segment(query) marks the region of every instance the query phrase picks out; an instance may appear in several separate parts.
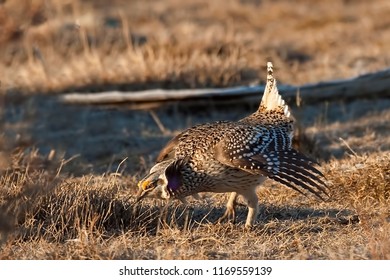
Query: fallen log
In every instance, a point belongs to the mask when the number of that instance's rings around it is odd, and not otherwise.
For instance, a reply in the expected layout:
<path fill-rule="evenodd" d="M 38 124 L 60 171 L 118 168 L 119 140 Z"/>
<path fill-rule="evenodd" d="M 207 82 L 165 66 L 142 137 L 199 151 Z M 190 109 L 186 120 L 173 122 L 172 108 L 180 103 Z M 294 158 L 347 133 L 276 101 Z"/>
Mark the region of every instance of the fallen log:
<path fill-rule="evenodd" d="M 62 95 L 59 97 L 62 102 L 74 104 L 102 104 L 136 103 L 140 105 L 143 103 L 159 103 L 173 101 L 208 99 L 225 99 L 252 98 L 258 100 L 264 90 L 264 86 L 257 85 L 255 86 L 242 86 L 226 88 L 184 89 L 172 90 L 156 89 L 130 92 L 112 91 L 97 93 L 71 93 Z M 371 73 L 348 79 L 328 81 L 299 86 L 279 85 L 279 90 L 283 96 L 288 101 L 293 100 L 302 101 L 306 104 L 318 103 L 323 101 L 346 100 L 361 98 L 390 97 L 390 68 L 377 72 Z"/>

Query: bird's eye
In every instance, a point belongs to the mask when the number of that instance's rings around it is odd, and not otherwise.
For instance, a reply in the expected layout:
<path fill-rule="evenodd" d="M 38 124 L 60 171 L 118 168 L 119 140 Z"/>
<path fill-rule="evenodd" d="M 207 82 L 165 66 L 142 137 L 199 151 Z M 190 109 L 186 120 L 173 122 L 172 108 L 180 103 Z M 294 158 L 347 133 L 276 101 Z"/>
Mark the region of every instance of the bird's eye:
<path fill-rule="evenodd" d="M 142 186 L 144 190 L 148 189 L 152 189 L 158 187 L 158 186 L 163 184 L 163 180 L 161 179 L 157 179 L 159 180 L 149 181 L 145 181 L 142 185 Z"/>

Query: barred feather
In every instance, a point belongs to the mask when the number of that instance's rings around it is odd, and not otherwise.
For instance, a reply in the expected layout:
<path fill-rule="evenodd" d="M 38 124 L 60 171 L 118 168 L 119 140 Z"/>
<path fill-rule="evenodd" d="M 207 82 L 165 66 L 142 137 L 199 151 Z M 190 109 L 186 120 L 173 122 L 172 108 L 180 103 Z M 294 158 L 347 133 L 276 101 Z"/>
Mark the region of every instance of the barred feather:
<path fill-rule="evenodd" d="M 302 188 L 314 194 L 320 199 L 324 200 L 323 196 L 328 196 L 326 183 L 323 180 L 324 176 L 320 171 L 313 166 L 314 162 L 294 149 L 292 149 L 285 151 L 273 151 L 266 155 L 266 159 L 272 159 L 268 161 L 268 166 L 266 170 L 266 173 L 268 177 L 281 183 L 302 193 L 304 193 L 298 189 Z"/>

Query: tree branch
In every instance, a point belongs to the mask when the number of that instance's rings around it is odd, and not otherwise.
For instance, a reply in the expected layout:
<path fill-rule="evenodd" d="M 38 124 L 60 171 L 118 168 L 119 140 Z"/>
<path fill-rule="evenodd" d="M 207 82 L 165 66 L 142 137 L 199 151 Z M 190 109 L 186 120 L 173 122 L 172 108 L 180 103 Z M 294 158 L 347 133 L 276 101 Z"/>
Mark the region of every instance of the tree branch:
<path fill-rule="evenodd" d="M 223 99 L 254 98 L 258 101 L 264 90 L 264 86 L 238 86 L 240 87 L 197 89 L 186 89 L 172 90 L 156 89 L 141 91 L 127 92 L 113 91 L 98 93 L 76 93 L 66 94 L 59 97 L 62 102 L 76 104 L 106 104 L 135 103 L 162 102 L 184 100 L 213 99 Z M 286 85 L 279 85 L 279 90 L 286 100 L 292 100 L 297 99 L 297 95 L 305 104 L 321 102 L 325 100 L 347 100 L 359 98 L 390 97 L 390 68 L 377 72 L 371 73 L 349 79 L 329 81 L 312 84 L 308 84 L 298 87 Z"/>

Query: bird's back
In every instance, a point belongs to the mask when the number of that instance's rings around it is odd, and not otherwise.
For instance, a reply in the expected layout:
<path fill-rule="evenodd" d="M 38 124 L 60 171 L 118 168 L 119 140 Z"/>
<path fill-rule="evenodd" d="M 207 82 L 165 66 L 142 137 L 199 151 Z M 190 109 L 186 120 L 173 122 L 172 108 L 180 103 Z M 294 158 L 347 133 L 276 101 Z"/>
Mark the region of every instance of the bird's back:
<path fill-rule="evenodd" d="M 291 148 L 293 128 L 293 121 L 290 116 L 290 111 L 278 92 L 276 81 L 273 75 L 273 67 L 270 61 L 267 65 L 267 84 L 258 110 L 252 114 L 236 122 L 222 121 L 198 125 L 190 128 L 184 131 L 171 140 L 162 150 L 157 159 L 157 163 L 169 158 L 180 158 L 197 155 L 198 154 L 213 155 L 209 150 L 214 147 L 217 143 L 224 140 L 229 143 L 229 149 L 235 152 L 234 149 L 241 150 L 245 153 L 256 143 L 255 149 L 262 152 L 268 149 L 281 150 Z M 273 141 L 274 144 L 270 146 Z"/>

